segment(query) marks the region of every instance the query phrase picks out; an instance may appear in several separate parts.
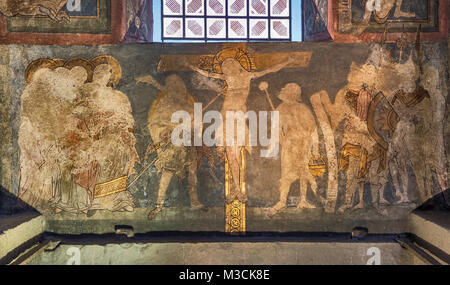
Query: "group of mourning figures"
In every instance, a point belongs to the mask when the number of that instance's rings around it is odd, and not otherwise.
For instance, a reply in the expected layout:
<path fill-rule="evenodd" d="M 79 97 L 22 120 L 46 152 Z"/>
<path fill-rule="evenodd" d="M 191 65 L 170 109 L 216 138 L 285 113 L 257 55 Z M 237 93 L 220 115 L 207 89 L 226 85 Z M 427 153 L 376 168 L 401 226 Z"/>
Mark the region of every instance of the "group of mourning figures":
<path fill-rule="evenodd" d="M 359 66 L 352 64 L 347 78 L 348 82 L 334 97 L 333 103 L 326 91 L 315 92 L 308 100 L 297 83 L 287 82 L 277 95 L 281 103 L 275 107 L 269 99 L 271 107 L 279 113 L 279 131 L 281 177 L 279 183 L 280 200 L 268 210 L 268 215 L 273 216 L 287 207 L 287 200 L 292 183 L 299 180 L 300 190 L 298 208 L 316 208 L 319 204 L 324 207 L 333 199 L 332 188 L 338 189 L 338 181 L 345 181 L 341 191 L 343 202 L 332 208 L 341 211 L 363 208 L 366 202 L 363 198 L 364 186 L 370 184 L 371 202 L 374 206 L 425 201 L 433 195 L 433 175 L 438 178 L 439 188 L 447 189 L 443 135 L 439 119 L 429 115 L 434 107 L 442 103 L 443 95 L 439 93 L 439 74 L 434 67 L 426 68 L 421 76 L 411 57 L 403 64 L 386 61 L 380 50 L 375 50 L 365 64 Z M 38 68 L 30 77 L 22 97 L 22 122 L 19 134 L 19 143 L 21 150 L 21 179 L 19 197 L 40 209 L 88 213 L 97 210 L 134 211 L 133 197 L 127 188 L 127 179 L 133 176 L 136 163 L 141 163 L 135 147 L 134 122 L 130 103 L 126 95 L 114 89 L 118 72 L 118 63 L 110 57 L 106 60 L 97 60 L 91 72 L 81 65 L 67 69 L 64 65 Z M 215 167 L 214 156 L 222 163 L 228 163 L 230 171 L 230 191 L 224 202 L 231 203 L 236 200 L 245 204 L 247 197 L 240 188 L 241 148 L 252 154 L 252 147 L 245 145 L 220 146 L 213 152 L 210 146 L 176 146 L 171 143 L 171 134 L 177 124 L 172 122 L 172 114 L 180 110 L 187 111 L 193 119 L 195 97 L 188 93 L 186 85 L 178 75 L 170 74 L 162 85 L 150 75 L 136 77 L 136 84 L 151 84 L 159 93 L 148 112 L 148 128 L 151 140 L 142 163 L 156 168 L 160 177 L 156 200 L 147 216 L 152 220 L 163 210 L 169 185 L 173 179 L 187 179 L 191 207 L 205 209 L 197 194 L 197 172 L 205 156 L 211 169 Z M 207 71 L 194 66 L 188 66 L 207 80 L 222 80 L 224 84 L 221 114 L 231 111 L 247 111 L 246 103 L 251 91 L 251 83 L 266 75 L 279 72 L 290 63 L 291 59 L 261 71 L 253 71 L 236 58 L 228 57 L 220 63 L 220 72 Z M 388 134 L 383 138 L 375 137 L 370 128 L 379 124 Z M 393 185 L 393 199 L 383 196 L 390 179 Z M 374 111 L 379 115 L 370 117 L 375 101 L 383 101 L 385 106 Z M 327 173 L 328 185 L 318 185 L 317 177 Z M 306 198 L 309 187 L 318 199 L 313 203 Z M 417 187 L 412 191 L 408 186 L 414 177 Z M 267 90 L 267 82 L 260 82 L 260 90 Z M 314 166 L 322 167 L 322 173 L 311 171 Z M 318 191 L 319 187 L 327 188 L 324 195 Z M 417 85 L 419 76 L 422 86 Z M 339 146 L 336 138 L 339 134 Z"/>

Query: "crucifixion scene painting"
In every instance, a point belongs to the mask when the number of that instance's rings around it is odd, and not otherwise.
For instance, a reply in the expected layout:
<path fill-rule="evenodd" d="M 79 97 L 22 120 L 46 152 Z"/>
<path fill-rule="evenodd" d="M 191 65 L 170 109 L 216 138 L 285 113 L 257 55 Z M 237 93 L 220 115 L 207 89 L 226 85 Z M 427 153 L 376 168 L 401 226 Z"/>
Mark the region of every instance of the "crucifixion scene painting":
<path fill-rule="evenodd" d="M 359 264 L 443 264 L 448 261 L 450 218 L 449 166 L 450 162 L 448 0 L 290 0 L 154 0 L 0 0 L 0 264 Z M 377 248 L 383 253 L 380 261 Z"/>
<path fill-rule="evenodd" d="M 25 87 L 21 93 L 21 122 L 18 131 L 20 181 L 18 196 L 29 204 L 50 215 L 70 213 L 88 217 L 107 211 L 124 212 L 143 211 L 149 221 L 158 221 L 165 212 L 186 211 L 207 216 L 221 207 L 240 210 L 239 219 L 257 209 L 249 219 L 277 220 L 287 213 L 301 217 L 303 212 L 324 216 L 336 214 L 349 217 L 371 213 L 382 219 L 397 211 L 409 211 L 446 189 L 446 165 L 442 118 L 433 108 L 444 108 L 438 69 L 424 62 L 420 68 L 413 58 L 416 50 L 405 51 L 401 59 L 395 60 L 388 56 L 398 47 L 375 47 L 365 52 L 367 59 L 357 63 L 348 55 L 346 71 L 337 76 L 320 67 L 326 50 L 287 51 L 257 50 L 251 45 L 220 46 L 211 54 L 163 55 L 145 63 L 132 61 L 137 67 L 131 72 L 126 69 L 131 62 L 121 59 L 122 54 L 113 52 L 92 58 L 50 59 L 40 58 L 30 62 L 24 71 Z M 336 83 L 333 88 L 319 86 L 321 81 L 313 82 L 311 72 Z M 177 129 L 184 124 L 186 128 L 181 135 L 184 145 L 173 144 Z M 177 111 L 187 115 L 188 121 L 180 120 Z M 245 230 L 241 219 L 238 226 L 235 230 Z M 124 76 L 128 82 L 121 85 Z"/>

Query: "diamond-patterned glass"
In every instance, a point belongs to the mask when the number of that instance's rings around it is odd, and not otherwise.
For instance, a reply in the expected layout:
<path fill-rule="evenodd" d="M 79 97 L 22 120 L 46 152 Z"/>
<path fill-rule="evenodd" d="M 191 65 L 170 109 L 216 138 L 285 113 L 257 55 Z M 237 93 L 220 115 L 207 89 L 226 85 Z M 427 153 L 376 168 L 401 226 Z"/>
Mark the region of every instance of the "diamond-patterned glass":
<path fill-rule="evenodd" d="M 291 36 L 290 33 L 291 27 L 290 0 L 161 0 L 162 6 L 162 32 L 163 40 L 200 40 L 204 41 L 213 40 L 236 40 L 249 41 L 272 40 L 290 40 Z"/>

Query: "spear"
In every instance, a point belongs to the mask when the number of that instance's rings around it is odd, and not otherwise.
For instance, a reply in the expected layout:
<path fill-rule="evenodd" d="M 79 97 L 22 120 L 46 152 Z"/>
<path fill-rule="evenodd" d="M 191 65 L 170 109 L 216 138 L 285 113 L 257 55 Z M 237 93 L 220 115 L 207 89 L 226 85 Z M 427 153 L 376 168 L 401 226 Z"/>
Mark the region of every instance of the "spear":
<path fill-rule="evenodd" d="M 204 111 L 211 105 L 221 96 L 225 93 L 224 92 L 220 92 L 217 96 L 210 101 L 205 107 L 203 107 L 202 111 Z"/>
<path fill-rule="evenodd" d="M 403 24 L 403 30 L 400 38 L 397 42 L 397 47 L 401 48 L 400 49 L 399 62 L 400 64 L 402 60 L 403 50 L 406 46 L 407 42 L 405 34 L 405 27 Z"/>
<path fill-rule="evenodd" d="M 422 64 L 421 49 L 421 25 L 420 23 L 417 30 L 416 41 L 416 45 L 415 47 L 417 59 L 420 70 L 420 74 L 424 73 L 423 72 Z"/>
<path fill-rule="evenodd" d="M 127 188 L 129 188 L 134 185 L 134 184 L 146 171 L 149 167 L 150 167 L 157 161 L 158 157 L 157 157 L 152 161 L 148 164 L 148 165 L 144 167 L 142 171 L 134 178 L 134 180 L 127 185 Z"/>

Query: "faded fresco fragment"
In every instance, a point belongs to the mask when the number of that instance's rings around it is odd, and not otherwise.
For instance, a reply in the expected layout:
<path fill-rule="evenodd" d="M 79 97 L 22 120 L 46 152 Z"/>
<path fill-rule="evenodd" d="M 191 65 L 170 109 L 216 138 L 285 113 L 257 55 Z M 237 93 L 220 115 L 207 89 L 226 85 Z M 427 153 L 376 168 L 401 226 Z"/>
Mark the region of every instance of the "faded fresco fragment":
<path fill-rule="evenodd" d="M 83 59 L 74 59 L 69 61 L 44 59 L 33 62 L 27 69 L 27 85 L 22 96 L 22 121 L 19 132 L 21 179 L 19 193 L 19 197 L 31 205 L 42 211 L 65 211 L 77 213 L 86 213 L 90 210 L 106 209 L 113 211 L 132 211 L 134 207 L 133 198 L 126 188 L 127 177 L 133 173 L 135 163 L 139 161 L 135 146 L 136 140 L 133 133 L 134 120 L 131 114 L 131 107 L 126 95 L 112 88 L 121 78 L 121 67 L 115 59 L 109 56 L 99 56 L 90 61 Z"/>
<path fill-rule="evenodd" d="M 69 0 L 31 0 L 33 1 L 21 0 L 12 1 L 8 0 L 0 0 L 0 14 L 8 17 L 17 16 L 45 16 L 50 18 L 55 21 L 59 22 L 65 20 L 69 20 L 69 16 L 63 9 L 63 8 Z"/>
<path fill-rule="evenodd" d="M 437 13 L 438 5 L 438 0 L 387 0 L 381 1 L 365 0 L 357 1 L 339 1 L 339 31 L 342 33 L 351 33 L 358 36 L 366 32 L 370 33 L 375 32 L 379 33 L 383 31 L 383 27 L 388 24 L 390 32 L 398 32 L 405 28 L 409 32 L 414 32 L 418 25 L 421 24 L 423 29 L 429 32 L 438 30 L 438 17 Z"/>
<path fill-rule="evenodd" d="M 51 38 L 55 42 L 66 44 L 76 39 L 68 38 L 68 41 L 61 40 L 65 38 L 63 34 L 88 34 L 92 35 L 90 39 L 92 42 L 99 34 L 110 35 L 109 37 L 116 37 L 118 32 L 117 23 L 121 20 L 113 16 L 119 13 L 122 5 L 121 1 L 101 0 L 46 0 L 18 1 L 0 0 L 0 16 L 6 16 L 4 30 L 7 35 L 7 42 L 24 42 L 34 44 L 39 42 L 37 35 L 45 33 L 53 34 Z M 28 33 L 20 37 L 15 33 Z"/>
<path fill-rule="evenodd" d="M 433 192 L 432 171 L 437 174 L 441 188 L 438 192 L 446 189 L 446 166 L 443 139 L 442 117 L 433 121 L 433 105 L 441 104 L 437 109 L 443 108 L 443 98 L 436 86 L 438 81 L 435 68 L 431 67 L 427 74 L 421 74 L 418 67 L 412 60 L 411 54 L 405 62 L 395 62 L 381 49 L 374 49 L 367 63 L 361 66 L 352 64 L 347 86 L 339 91 L 332 104 L 326 93 L 322 92 L 312 96 L 312 101 L 322 102 L 324 109 L 330 118 L 330 124 L 335 134 L 343 130 L 339 159 L 339 171 L 346 174 L 345 195 L 345 203 L 338 209 L 342 211 L 348 208 L 362 208 L 364 204 L 362 195 L 364 185 L 369 183 L 372 193 L 372 204 L 390 204 L 383 196 L 384 185 L 388 182 L 388 174 L 392 177 L 395 188 L 396 203 L 409 203 L 414 200 L 419 205 L 437 193 Z M 408 166 L 413 170 L 417 187 L 415 193 L 408 193 L 408 187 L 411 177 L 408 173 Z M 353 207 L 353 195 L 359 192 L 359 203 Z M 336 161 L 338 157 L 332 157 L 332 161 Z M 316 105 L 319 110 L 322 105 Z M 432 135 L 429 130 L 435 131 Z"/>

